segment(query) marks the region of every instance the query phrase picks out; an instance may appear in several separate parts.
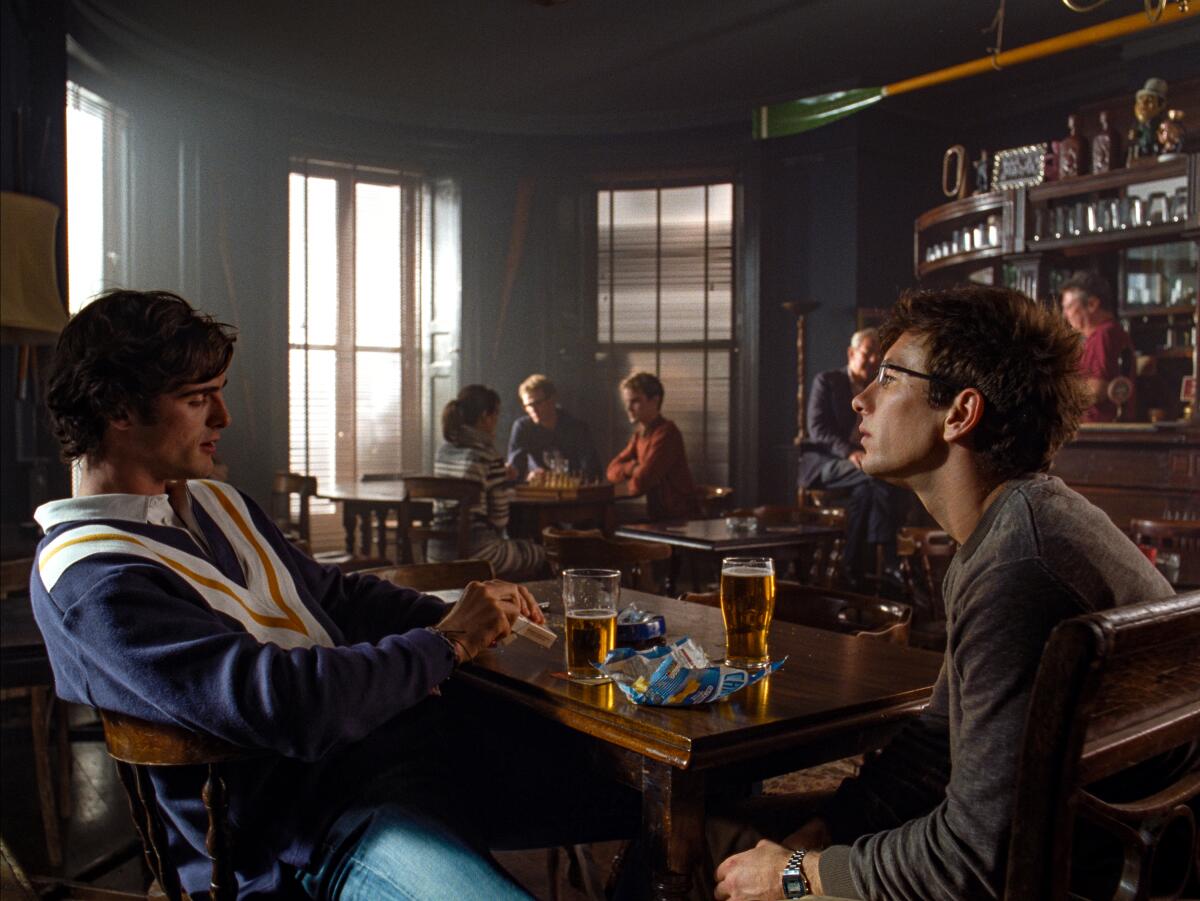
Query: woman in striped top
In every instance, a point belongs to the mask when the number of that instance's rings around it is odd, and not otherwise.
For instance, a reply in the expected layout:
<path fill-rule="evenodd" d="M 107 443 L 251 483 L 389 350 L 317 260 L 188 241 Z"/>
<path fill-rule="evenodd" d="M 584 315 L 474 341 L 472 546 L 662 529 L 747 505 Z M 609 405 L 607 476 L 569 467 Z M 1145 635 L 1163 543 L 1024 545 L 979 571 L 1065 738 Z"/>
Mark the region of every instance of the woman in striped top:
<path fill-rule="evenodd" d="M 434 471 L 436 476 L 468 479 L 479 482 L 482 487 L 480 500 L 472 509 L 469 556 L 490 562 L 498 578 L 513 580 L 535 578 L 545 574 L 547 567 L 544 547 L 532 541 L 508 538 L 506 534 L 512 490 L 504 458 L 494 447 L 494 437 L 499 417 L 500 397 L 494 390 L 482 385 L 468 385 L 443 409 L 442 430 L 446 442 L 436 452 Z M 434 527 L 453 529 L 457 514 L 457 502 L 434 502 Z M 433 562 L 455 558 L 453 543 L 430 540 L 427 557 Z"/>

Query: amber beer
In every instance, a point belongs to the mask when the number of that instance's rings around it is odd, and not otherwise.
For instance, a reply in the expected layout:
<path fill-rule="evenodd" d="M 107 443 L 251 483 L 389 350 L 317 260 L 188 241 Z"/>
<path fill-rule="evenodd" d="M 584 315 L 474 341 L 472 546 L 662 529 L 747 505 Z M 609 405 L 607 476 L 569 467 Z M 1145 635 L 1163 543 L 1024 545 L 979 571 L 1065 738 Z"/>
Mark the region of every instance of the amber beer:
<path fill-rule="evenodd" d="M 563 597 L 565 617 L 565 648 L 567 672 L 572 681 L 591 683 L 606 682 L 609 678 L 596 668 L 615 646 L 617 605 L 620 591 L 620 571 L 601 569 L 569 569 L 563 571 Z"/>
<path fill-rule="evenodd" d="M 577 679 L 595 679 L 601 676 L 595 666 L 604 660 L 615 645 L 616 623 L 616 611 L 601 610 L 576 610 L 566 616 L 566 650 L 568 676 Z"/>
<path fill-rule="evenodd" d="M 768 558 L 727 558 L 722 565 L 720 592 L 720 603 L 726 631 L 726 664 L 747 669 L 763 668 L 769 664 L 768 634 L 773 614 L 775 598 L 775 580 L 772 561 Z"/>

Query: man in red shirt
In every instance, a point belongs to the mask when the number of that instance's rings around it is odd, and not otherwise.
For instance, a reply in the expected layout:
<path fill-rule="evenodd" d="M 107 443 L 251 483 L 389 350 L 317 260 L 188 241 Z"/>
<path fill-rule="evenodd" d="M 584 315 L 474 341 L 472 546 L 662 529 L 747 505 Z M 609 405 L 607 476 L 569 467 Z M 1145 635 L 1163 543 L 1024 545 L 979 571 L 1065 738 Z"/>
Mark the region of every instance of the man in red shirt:
<path fill-rule="evenodd" d="M 681 519 L 694 518 L 700 515 L 697 490 L 688 465 L 682 436 L 676 424 L 660 415 L 664 392 L 662 382 L 654 374 L 639 372 L 626 379 L 621 386 L 622 397 L 630 422 L 635 424 L 634 434 L 627 445 L 607 466 L 607 480 L 618 484 L 617 494 L 629 496 L 646 495 L 650 520 Z"/>
<path fill-rule="evenodd" d="M 1068 323 L 1085 338 L 1080 367 L 1092 404 L 1082 417 L 1084 422 L 1111 422 L 1117 419 L 1117 407 L 1108 397 L 1109 384 L 1115 377 L 1132 374 L 1121 369 L 1120 360 L 1122 351 L 1128 350 L 1129 364 L 1132 369 L 1132 343 L 1128 334 L 1114 317 L 1110 290 L 1103 278 L 1093 272 L 1081 271 L 1074 274 L 1061 288 L 1061 302 L 1063 314 Z"/>

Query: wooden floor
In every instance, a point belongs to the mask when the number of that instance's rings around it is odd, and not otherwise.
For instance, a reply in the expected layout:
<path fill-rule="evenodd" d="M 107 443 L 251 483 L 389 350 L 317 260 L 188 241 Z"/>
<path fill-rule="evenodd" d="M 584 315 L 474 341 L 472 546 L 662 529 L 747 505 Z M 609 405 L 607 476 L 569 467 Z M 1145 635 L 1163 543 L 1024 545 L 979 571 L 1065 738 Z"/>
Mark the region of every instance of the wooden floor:
<path fill-rule="evenodd" d="M 48 866 L 34 778 L 27 702 L 6 700 L 0 713 L 0 755 L 4 764 L 0 769 L 0 824 L 5 844 L 27 874 L 72 877 L 89 867 L 95 860 L 136 840 L 125 795 L 101 741 L 84 740 L 72 742 L 72 779 L 73 809 L 71 817 L 63 824 L 64 865 L 56 871 Z M 546 850 L 522 852 L 504 852 L 496 855 L 502 866 L 538 899 L 550 898 Z M 95 881 L 95 885 L 138 892 L 144 887 L 140 855 Z M 610 842 L 591 846 L 601 881 L 608 877 L 608 865 L 619 846 Z M 566 862 L 563 854 L 560 897 L 566 901 L 586 901 L 586 895 L 566 882 Z M 88 711 L 74 710 L 71 717 L 77 726 L 88 720 Z"/>

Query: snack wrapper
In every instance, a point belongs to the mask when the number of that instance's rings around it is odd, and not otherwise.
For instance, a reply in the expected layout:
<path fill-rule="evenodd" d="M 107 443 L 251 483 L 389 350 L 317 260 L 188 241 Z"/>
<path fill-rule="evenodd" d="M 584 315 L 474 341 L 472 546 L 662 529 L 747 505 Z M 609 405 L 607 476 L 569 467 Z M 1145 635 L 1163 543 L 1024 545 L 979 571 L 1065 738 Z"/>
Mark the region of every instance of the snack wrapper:
<path fill-rule="evenodd" d="M 614 680 L 628 699 L 637 704 L 664 706 L 691 706 L 719 700 L 764 678 L 784 665 L 786 659 L 774 661 L 765 669 L 750 671 L 711 663 L 703 649 L 689 638 L 685 637 L 641 652 L 628 648 L 617 648 L 610 652 L 599 669 Z"/>

